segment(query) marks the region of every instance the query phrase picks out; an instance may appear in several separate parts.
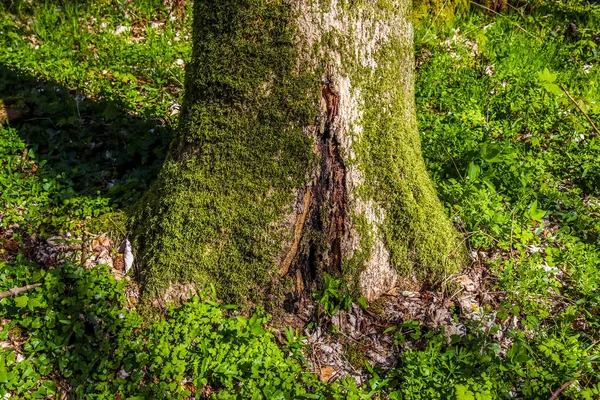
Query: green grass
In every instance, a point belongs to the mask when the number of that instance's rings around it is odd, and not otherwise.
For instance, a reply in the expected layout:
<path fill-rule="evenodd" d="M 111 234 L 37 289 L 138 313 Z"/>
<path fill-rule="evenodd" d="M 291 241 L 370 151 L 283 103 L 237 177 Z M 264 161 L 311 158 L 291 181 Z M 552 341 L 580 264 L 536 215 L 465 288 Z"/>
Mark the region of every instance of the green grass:
<path fill-rule="evenodd" d="M 513 335 L 529 343 L 523 376 L 510 378 L 510 359 L 506 358 L 498 371 L 487 371 L 486 383 L 499 373 L 511 384 L 492 388 L 495 393 L 521 392 L 526 398 L 546 398 L 564 382 L 575 379 L 577 383 L 564 392 L 573 398 L 590 398 L 592 389 L 597 397 L 597 373 L 590 363 L 596 357 L 598 290 L 600 283 L 600 201 L 598 196 L 600 180 L 600 137 L 567 94 L 571 96 L 592 120 L 599 120 L 600 106 L 598 40 L 600 33 L 600 9 L 570 3 L 560 6 L 538 4 L 533 14 L 524 16 L 514 11 L 509 17 L 491 17 L 475 13 L 469 18 L 457 20 L 451 30 L 420 31 L 416 55 L 420 63 L 417 90 L 420 129 L 423 133 L 423 148 L 428 168 L 436 180 L 440 196 L 468 239 L 467 244 L 477 263 L 488 269 L 491 276 L 489 290 L 500 292 L 498 306 L 489 308 L 488 313 L 496 312 L 496 324 L 515 316 L 518 322 Z M 559 353 L 564 346 L 570 347 L 569 354 L 580 354 L 581 359 L 559 374 L 551 370 L 565 368 L 569 363 L 567 356 Z M 549 354 L 552 360 L 544 373 L 536 371 Z M 577 33 L 570 33 L 570 24 L 577 25 Z"/>
<path fill-rule="evenodd" d="M 487 264 L 494 274 L 498 286 L 511 300 L 521 302 L 525 308 L 544 317 L 550 312 L 551 299 L 560 296 L 577 300 L 592 296 L 599 282 L 600 252 L 599 186 L 600 182 L 600 137 L 561 88 L 565 89 L 594 121 L 600 114 L 600 92 L 597 88 L 600 73 L 597 43 L 600 27 L 600 12 L 597 7 L 584 13 L 574 6 L 562 16 L 556 8 L 538 10 L 537 17 L 487 18 L 479 15 L 459 22 L 460 31 L 429 33 L 419 45 L 417 56 L 429 55 L 419 69 L 417 101 L 422 111 L 419 115 L 427 164 L 437 182 L 440 195 L 467 236 L 470 250 L 486 252 L 489 257 Z M 566 29 L 571 21 L 580 26 L 578 37 L 566 37 Z M 552 19 L 539 18 L 545 11 L 555 13 Z M 514 28 L 516 23 L 522 24 L 527 31 Z"/>
<path fill-rule="evenodd" d="M 217 303 L 211 293 L 171 313 L 169 318 L 144 327 L 138 313 L 126 309 L 122 281 L 116 282 L 104 268 L 87 271 L 70 262 L 48 272 L 20 256 L 14 261 L 0 263 L 0 292 L 16 285 L 44 282 L 44 287 L 0 302 L 0 318 L 12 321 L 1 327 L 0 342 L 10 339 L 21 343 L 22 362 L 13 350 L 0 351 L 0 396 L 9 391 L 21 399 L 55 394 L 70 385 L 79 397 L 114 398 L 115 392 L 122 396 L 186 397 L 206 385 L 223 399 L 233 395 L 294 398 L 308 390 L 318 398 L 365 398 L 383 392 L 391 398 L 422 399 L 547 398 L 564 383 L 574 382 L 561 393 L 564 398 L 589 399 L 600 397 L 598 369 L 600 258 L 600 138 L 562 88 L 566 90 L 593 121 L 600 120 L 600 49 L 600 11 L 598 6 L 545 2 L 523 16 L 514 9 L 509 15 L 492 17 L 472 10 L 470 16 L 456 19 L 450 27 L 417 30 L 417 106 L 424 155 L 439 194 L 464 236 L 476 264 L 489 272 L 488 288 L 493 300 L 483 307 L 484 322 L 467 324 L 467 335 L 447 341 L 441 332 L 419 328 L 410 322 L 393 333 L 400 346 L 409 341 L 413 350 L 403 352 L 396 368 L 386 373 L 371 369 L 371 381 L 359 391 L 349 380 L 330 387 L 319 383 L 296 360 L 302 345 L 288 337 L 287 348 L 277 347 L 260 311 L 252 321 Z M 0 15 L 0 97 L 29 110 L 23 119 L 0 126 L 0 230 L 12 226 L 14 239 L 21 242 L 28 232 L 43 235 L 84 229 L 100 215 L 128 207 L 143 193 L 161 166 L 177 120 L 173 105 L 180 102 L 183 75 L 180 61 L 189 58 L 189 21 L 172 20 L 161 1 L 97 2 L 76 6 L 57 2 L 32 5 L 18 2 Z M 505 331 L 502 343 L 494 334 Z M 212 321 L 200 327 L 196 320 Z"/>
<path fill-rule="evenodd" d="M 37 230 L 41 228 L 72 230 L 77 227 L 77 219 L 66 218 L 61 207 L 66 204 L 79 220 L 104 212 L 108 203 L 117 207 L 126 207 L 138 198 L 159 170 L 176 126 L 178 108 L 180 104 L 184 64 L 189 55 L 188 21 L 173 19 L 160 1 L 125 4 L 117 1 L 105 3 L 94 2 L 85 6 L 67 2 L 46 2 L 34 5 L 17 2 L 0 16 L 0 98 L 15 101 L 26 114 L 19 120 L 0 130 L 2 141 L 12 143 L 11 148 L 1 148 L 5 155 L 21 156 L 25 146 L 29 149 L 28 160 L 36 165 L 34 175 L 29 167 L 19 166 L 26 176 L 16 176 L 12 182 L 2 182 L 0 193 L 7 208 L 18 206 L 25 209 L 17 217 L 10 210 L 0 213 L 0 226 L 15 223 Z M 38 182 L 43 188 L 31 188 L 34 192 L 8 195 L 7 191 L 15 186 L 32 187 Z M 26 204 L 40 202 L 49 209 L 41 213 Z M 8 176 L 17 161 L 6 167 Z"/>

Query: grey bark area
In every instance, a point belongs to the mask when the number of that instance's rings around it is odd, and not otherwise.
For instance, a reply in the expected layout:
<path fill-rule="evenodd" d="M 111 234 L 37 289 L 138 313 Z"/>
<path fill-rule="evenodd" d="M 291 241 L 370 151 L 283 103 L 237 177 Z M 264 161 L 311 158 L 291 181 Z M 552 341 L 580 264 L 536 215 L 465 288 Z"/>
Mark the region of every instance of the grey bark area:
<path fill-rule="evenodd" d="M 343 276 L 369 301 L 373 301 L 398 284 L 399 273 L 393 264 L 390 252 L 390 240 L 405 241 L 410 248 L 412 237 L 386 238 L 384 224 L 410 224 L 413 217 L 418 225 L 407 230 L 408 235 L 437 236 L 436 224 L 441 224 L 447 235 L 433 238 L 433 242 L 439 240 L 442 248 L 449 248 L 447 241 L 455 241 L 456 236 L 441 211 L 422 161 L 419 139 L 416 131 L 414 97 L 413 31 L 410 19 L 410 3 L 405 1 L 361 2 L 354 4 L 340 0 L 321 2 L 305 0 L 294 2 L 297 19 L 301 63 L 308 63 L 322 69 L 320 97 L 320 115 L 314 127 L 305 132 L 313 137 L 320 164 L 313 174 L 311 182 L 298 198 L 294 221 L 294 240 L 281 263 L 281 273 L 288 273 L 293 258 L 297 262 L 303 282 L 299 287 L 306 289 L 307 283 L 318 279 L 321 271 Z M 427 198 L 415 206 L 422 211 L 400 205 L 407 214 L 405 220 L 386 217 L 386 209 L 390 200 L 385 195 L 372 195 L 366 187 L 376 188 L 384 177 L 378 176 L 378 164 L 387 161 L 390 171 L 404 163 L 398 170 L 414 169 L 392 190 L 403 193 L 403 185 Z M 428 208 L 432 211 L 429 215 L 442 221 L 431 223 L 432 232 L 417 232 L 428 228 L 427 221 L 419 221 Z M 382 128 L 373 121 L 394 130 L 381 140 L 369 142 Z M 305 232 L 321 232 L 322 235 L 299 244 L 301 230 Z M 369 151 L 370 146 L 389 146 L 383 151 Z M 406 254 L 399 264 L 411 264 L 410 255 Z M 357 265 L 345 268 L 353 258 L 360 258 Z M 415 276 L 415 272 L 404 269 L 406 275 Z M 426 250 L 413 248 L 407 252 Z M 389 160 L 375 158 L 391 156 Z M 404 178 L 399 173 L 398 182 Z M 395 88 L 387 87 L 390 82 Z"/>

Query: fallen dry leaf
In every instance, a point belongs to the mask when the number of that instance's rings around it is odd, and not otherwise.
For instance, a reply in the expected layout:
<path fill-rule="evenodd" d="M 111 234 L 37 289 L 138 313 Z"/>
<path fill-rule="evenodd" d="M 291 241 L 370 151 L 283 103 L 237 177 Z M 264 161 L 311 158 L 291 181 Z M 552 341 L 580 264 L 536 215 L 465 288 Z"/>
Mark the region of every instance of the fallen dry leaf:
<path fill-rule="evenodd" d="M 326 366 L 320 369 L 320 380 L 323 382 L 328 382 L 336 372 L 334 368 L 330 366 Z"/>

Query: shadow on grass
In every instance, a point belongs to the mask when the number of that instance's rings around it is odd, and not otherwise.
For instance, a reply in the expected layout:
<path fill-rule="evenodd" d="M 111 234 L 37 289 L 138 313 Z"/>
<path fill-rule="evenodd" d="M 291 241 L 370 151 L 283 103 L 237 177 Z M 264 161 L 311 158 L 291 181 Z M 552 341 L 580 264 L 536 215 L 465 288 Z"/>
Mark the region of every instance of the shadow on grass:
<path fill-rule="evenodd" d="M 87 98 L 79 90 L 66 87 L 58 83 L 41 81 L 23 72 L 0 65 L 0 98 L 14 110 L 8 113 L 9 126 L 16 129 L 31 151 L 35 153 L 37 161 L 46 161 L 43 173 L 62 174 L 62 178 L 75 195 L 101 195 L 110 197 L 113 203 L 120 207 L 127 206 L 138 198 L 157 174 L 167 153 L 173 130 L 167 121 L 156 119 L 127 108 L 120 101 L 108 99 L 101 93 L 93 99 Z"/>

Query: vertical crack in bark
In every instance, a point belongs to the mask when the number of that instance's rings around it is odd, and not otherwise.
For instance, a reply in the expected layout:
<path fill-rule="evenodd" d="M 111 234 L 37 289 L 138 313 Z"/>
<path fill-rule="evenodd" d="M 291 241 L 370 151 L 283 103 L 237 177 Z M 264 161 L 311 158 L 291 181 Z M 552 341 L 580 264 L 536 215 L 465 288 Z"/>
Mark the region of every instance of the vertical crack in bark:
<path fill-rule="evenodd" d="M 281 275 L 288 274 L 294 278 L 298 300 L 304 295 L 309 295 L 322 281 L 323 272 L 339 275 L 342 271 L 342 241 L 347 229 L 347 211 L 346 170 L 336 132 L 337 126 L 335 122 L 338 116 L 340 96 L 331 78 L 331 68 L 327 69 L 326 77 L 321 84 L 321 116 L 315 127 L 316 150 L 321 157 L 318 172 L 298 203 L 299 212 L 294 225 L 294 235 L 291 245 L 280 266 Z"/>
<path fill-rule="evenodd" d="M 347 197 L 345 185 L 346 173 L 344 163 L 340 153 L 340 149 L 335 132 L 334 123 L 339 111 L 339 101 L 340 97 L 331 78 L 331 69 L 328 67 L 327 76 L 321 86 L 321 95 L 324 106 L 324 112 L 325 120 L 319 135 L 317 135 L 317 147 L 321 157 L 320 173 L 313 186 L 314 197 L 312 218 L 315 226 L 319 228 L 323 235 L 326 256 L 325 263 L 320 267 L 325 271 L 331 273 L 342 273 L 342 260 L 341 241 L 345 232 L 346 220 Z M 318 269 L 320 266 L 311 266 L 311 269 Z"/>
<path fill-rule="evenodd" d="M 331 245 L 330 254 L 330 261 L 329 266 L 330 272 L 341 272 L 341 264 L 342 260 L 341 247 L 341 240 L 345 230 L 346 208 L 347 204 L 346 200 L 345 181 L 345 167 L 339 151 L 339 145 L 332 131 L 331 126 L 333 119 L 328 118 L 326 122 L 325 131 L 322 136 L 320 152 L 322 157 L 320 182 L 318 182 L 319 187 L 324 193 L 323 203 L 329 212 L 329 216 L 327 216 L 329 227 L 323 227 L 329 231 L 324 233 L 326 233 L 326 241 Z M 337 103 L 337 97 L 334 92 L 330 92 L 334 98 Z M 335 118 L 336 114 L 332 114 L 331 117 Z M 337 104 L 335 111 L 337 113 Z"/>
<path fill-rule="evenodd" d="M 313 181 L 310 191 L 312 194 L 304 230 L 306 234 L 307 241 L 297 258 L 304 282 L 303 287 L 305 291 L 313 290 L 313 283 L 319 283 L 322 279 L 323 272 L 338 274 L 342 272 L 342 238 L 346 232 L 347 214 L 346 170 L 336 135 L 334 123 L 339 111 L 339 94 L 330 78 L 332 72 L 328 68 L 327 77 L 321 85 L 322 116 L 316 136 L 316 146 L 320 156 L 320 166 L 318 174 Z"/>

